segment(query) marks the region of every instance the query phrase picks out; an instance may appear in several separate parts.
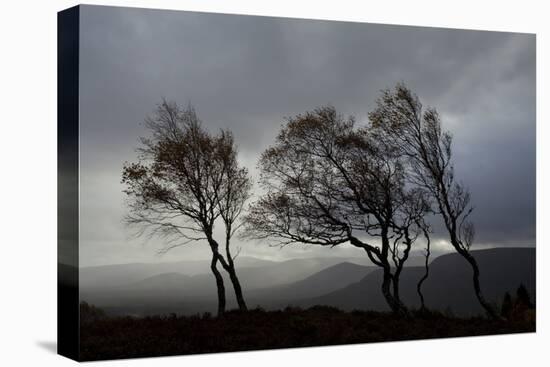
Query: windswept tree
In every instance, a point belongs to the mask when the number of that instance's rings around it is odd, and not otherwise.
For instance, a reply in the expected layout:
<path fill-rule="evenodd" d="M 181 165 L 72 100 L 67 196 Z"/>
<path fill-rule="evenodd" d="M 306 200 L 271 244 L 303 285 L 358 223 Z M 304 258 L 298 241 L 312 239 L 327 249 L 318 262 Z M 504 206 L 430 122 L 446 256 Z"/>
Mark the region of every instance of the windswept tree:
<path fill-rule="evenodd" d="M 224 149 L 220 157 L 224 171 L 224 179 L 218 191 L 220 194 L 216 196 L 219 214 L 225 226 L 225 258 L 219 255 L 219 260 L 222 265 L 229 275 L 233 286 L 239 308 L 242 311 L 247 310 L 247 306 L 244 299 L 241 286 L 236 271 L 234 260 L 237 255 L 233 255 L 231 249 L 231 240 L 236 233 L 241 227 L 243 223 L 238 221 L 244 209 L 245 204 L 250 197 L 252 185 L 247 169 L 239 166 L 237 159 L 237 151 L 234 144 L 232 135 L 222 130 L 222 135 L 228 143 L 219 148 Z"/>
<path fill-rule="evenodd" d="M 350 186 L 353 195 L 345 197 L 346 200 L 352 200 L 369 224 L 364 228 L 367 236 L 380 239 L 382 259 L 390 258 L 387 265 L 385 260 L 376 265 L 381 265 L 384 270 L 386 282 L 383 283 L 383 292 L 387 292 L 385 284 L 391 282 L 393 292 L 392 297 L 404 308 L 401 302 L 400 291 L 400 277 L 413 245 L 421 235 L 428 236 L 428 224 L 423 220 L 429 209 L 426 193 L 422 188 L 407 186 L 403 160 L 398 151 L 378 140 L 377 131 L 370 125 L 355 130 L 338 141 L 341 148 L 349 152 L 348 160 L 341 170 L 344 178 L 344 183 Z"/>
<path fill-rule="evenodd" d="M 398 278 L 416 236 L 406 232 L 423 217 L 426 207 L 411 199 L 421 197 L 412 195 L 405 188 L 404 171 L 399 157 L 372 139 L 368 128 L 356 130 L 354 119 L 340 116 L 333 107 L 328 106 L 288 119 L 277 137 L 275 144 L 266 150 L 260 158 L 261 184 L 266 193 L 252 205 L 246 218 L 246 236 L 269 240 L 278 245 L 298 243 L 332 247 L 347 243 L 364 250 L 371 261 L 383 269 L 382 293 L 392 311 L 402 314 L 408 314 L 407 308 L 399 298 Z"/>
<path fill-rule="evenodd" d="M 452 246 L 470 265 L 472 269 L 474 291 L 480 304 L 491 317 L 497 316 L 494 310 L 483 296 L 479 280 L 480 270 L 475 258 L 470 252 L 475 233 L 474 224 L 468 219 L 473 209 L 470 203 L 471 198 L 469 190 L 456 179 L 452 159 L 452 135 L 443 129 L 440 116 L 434 108 L 428 108 L 424 110 L 419 98 L 403 84 L 399 84 L 392 90 L 384 90 L 379 98 L 375 109 L 368 115 L 372 125 L 378 132 L 378 140 L 407 159 L 407 178 L 410 183 L 428 192 L 433 202 L 433 211 L 442 218 Z"/>
<path fill-rule="evenodd" d="M 138 233 L 153 236 L 159 235 L 165 239 L 165 245 L 160 251 L 165 253 L 174 248 L 202 240 L 209 246 L 212 256 L 210 267 L 216 281 L 218 297 L 218 315 L 225 311 L 226 304 L 224 280 L 218 268 L 218 261 L 229 274 L 241 310 L 247 310 L 230 247 L 230 239 L 238 228 L 235 224 L 249 195 L 251 185 L 247 170 L 238 166 L 236 148 L 232 134 L 223 130 L 217 135 L 212 135 L 201 126 L 201 122 L 192 106 L 182 109 L 174 103 L 163 101 L 152 116 L 144 120 L 151 136 L 141 139 L 141 147 L 137 150 L 139 162 L 124 164 L 122 179 L 128 199 L 129 212 L 126 222 L 138 228 Z M 225 226 L 225 251 L 221 248 L 214 235 L 215 224 L 221 221 Z"/>

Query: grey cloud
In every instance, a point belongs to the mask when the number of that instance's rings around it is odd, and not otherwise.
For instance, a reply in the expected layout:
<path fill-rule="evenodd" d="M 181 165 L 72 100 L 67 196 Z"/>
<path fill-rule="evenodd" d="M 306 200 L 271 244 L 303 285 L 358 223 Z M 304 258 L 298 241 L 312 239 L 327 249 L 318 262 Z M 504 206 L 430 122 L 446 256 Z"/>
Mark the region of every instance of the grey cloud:
<path fill-rule="evenodd" d="M 534 245 L 535 239 L 535 35 L 335 22 L 85 6 L 82 11 L 81 70 L 81 164 L 82 232 L 81 263 L 98 263 L 154 260 L 155 244 L 144 246 L 139 241 L 129 240 L 127 230 L 121 223 L 125 209 L 119 180 L 123 162 L 133 160 L 139 136 L 146 134 L 141 123 L 163 96 L 183 104 L 191 102 L 211 132 L 224 127 L 233 130 L 240 147 L 240 157 L 253 173 L 258 155 L 274 138 L 284 118 L 327 103 L 332 104 L 343 113 L 355 115 L 360 123 L 364 122 L 380 90 L 403 80 L 417 92 L 425 104 L 436 107 L 455 136 L 456 169 L 461 179 L 471 188 L 476 208 L 474 216 L 480 245 Z M 242 243 L 244 253 L 263 257 L 324 256 L 328 250 L 298 247 L 276 250 L 261 244 Z M 207 257 L 200 248 L 179 249 L 172 257 Z"/>

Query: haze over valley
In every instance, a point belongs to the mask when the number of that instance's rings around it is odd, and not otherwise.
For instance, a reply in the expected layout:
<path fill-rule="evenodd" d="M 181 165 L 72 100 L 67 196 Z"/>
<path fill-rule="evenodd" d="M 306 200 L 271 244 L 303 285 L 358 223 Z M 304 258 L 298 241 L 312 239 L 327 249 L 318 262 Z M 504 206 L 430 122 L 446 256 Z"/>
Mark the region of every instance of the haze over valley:
<path fill-rule="evenodd" d="M 245 294 L 251 307 L 259 306 L 266 309 L 282 309 L 288 306 L 309 307 L 316 305 L 326 305 L 348 310 L 389 310 L 380 292 L 381 271 L 362 258 L 322 258 L 300 259 L 279 262 L 243 257 L 237 260 L 239 275 L 246 290 Z M 129 264 L 82 268 L 80 275 L 81 299 L 101 307 L 113 315 L 181 314 L 186 315 L 207 312 L 214 313 L 216 309 L 215 286 L 212 275 L 206 272 L 207 262 L 192 261 L 154 264 Z M 430 268 L 430 276 L 423 287 L 428 307 L 444 312 L 449 311 L 461 316 L 483 314 L 471 289 L 471 269 L 457 254 L 446 254 L 433 259 Z M 506 291 L 512 293 L 523 283 L 535 297 L 535 248 L 498 248 L 494 249 L 473 251 L 483 271 L 481 277 L 484 291 L 489 299 L 496 303 L 501 302 Z M 419 307 L 416 284 L 425 271 L 419 262 L 425 258 L 418 256 L 403 272 L 402 296 L 405 302 L 414 307 Z M 236 307 L 234 297 L 228 292 L 228 304 L 230 308 Z"/>

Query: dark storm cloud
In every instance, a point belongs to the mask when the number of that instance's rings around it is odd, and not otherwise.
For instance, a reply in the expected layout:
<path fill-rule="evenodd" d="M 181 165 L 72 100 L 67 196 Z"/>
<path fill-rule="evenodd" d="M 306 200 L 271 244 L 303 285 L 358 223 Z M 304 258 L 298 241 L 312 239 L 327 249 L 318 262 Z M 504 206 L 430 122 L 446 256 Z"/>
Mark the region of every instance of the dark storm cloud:
<path fill-rule="evenodd" d="M 134 159 L 138 136 L 145 134 L 141 123 L 162 97 L 194 105 L 208 129 L 231 128 L 237 138 L 243 163 L 253 170 L 259 154 L 273 139 L 284 118 L 329 102 L 345 114 L 354 114 L 362 124 L 381 89 L 403 80 L 419 94 L 425 104 L 437 107 L 455 138 L 456 169 L 461 180 L 471 188 L 476 210 L 477 242 L 484 246 L 533 245 L 535 240 L 535 39 L 533 35 L 303 20 L 98 7 L 84 7 L 82 14 L 81 71 L 81 158 L 82 238 L 81 261 L 95 263 L 135 261 L 151 255 L 152 249 L 129 245 L 121 220 L 124 210 L 120 173 L 123 162 Z M 285 256 L 275 250 L 243 243 L 250 255 Z M 188 249 L 180 254 L 201 254 Z"/>

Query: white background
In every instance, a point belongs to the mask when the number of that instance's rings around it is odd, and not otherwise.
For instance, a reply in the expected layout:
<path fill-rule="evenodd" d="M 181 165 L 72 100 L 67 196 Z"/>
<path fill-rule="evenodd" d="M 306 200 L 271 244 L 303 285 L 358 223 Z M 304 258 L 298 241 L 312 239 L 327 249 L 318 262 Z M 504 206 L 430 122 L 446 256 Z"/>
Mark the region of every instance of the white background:
<path fill-rule="evenodd" d="M 0 92 L 0 262 L 0 366 L 63 366 L 75 363 L 55 354 L 56 320 L 56 12 L 78 3 L 72 1 L 53 0 L 31 1 L 3 1 L 0 22 Z M 115 5 L 310 18 L 537 33 L 537 318 L 537 333 L 526 335 L 483 337 L 411 342 L 400 342 L 332 347 L 116 361 L 99 363 L 106 366 L 148 365 L 165 366 L 280 366 L 388 365 L 429 366 L 502 366 L 547 365 L 550 360 L 547 349 L 549 345 L 548 278 L 547 250 L 548 200 L 549 175 L 542 162 L 550 163 L 549 148 L 542 143 L 549 140 L 549 100 L 550 36 L 548 14 L 543 1 L 423 1 L 353 1 L 342 0 L 323 3 L 318 1 L 190 0 L 135 1 L 88 1 L 89 4 Z"/>

